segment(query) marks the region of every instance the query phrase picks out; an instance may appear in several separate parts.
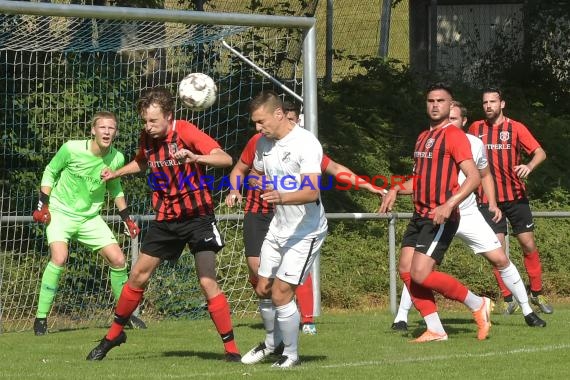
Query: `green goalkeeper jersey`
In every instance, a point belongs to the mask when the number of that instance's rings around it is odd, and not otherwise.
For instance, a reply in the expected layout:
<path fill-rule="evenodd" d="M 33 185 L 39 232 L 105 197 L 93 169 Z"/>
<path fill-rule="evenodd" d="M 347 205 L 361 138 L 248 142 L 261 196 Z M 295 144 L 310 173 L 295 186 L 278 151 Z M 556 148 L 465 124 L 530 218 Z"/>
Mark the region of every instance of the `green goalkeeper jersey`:
<path fill-rule="evenodd" d="M 100 214 L 107 188 L 113 198 L 124 196 L 119 177 L 107 182 L 103 182 L 100 177 L 101 172 L 106 166 L 114 171 L 124 165 L 124 155 L 112 147 L 105 156 L 99 157 L 90 152 L 90 140 L 67 141 L 57 152 L 45 169 L 41 182 L 41 186 L 51 187 L 50 202 L 49 208 L 69 214 L 86 217 L 90 217 Z"/>

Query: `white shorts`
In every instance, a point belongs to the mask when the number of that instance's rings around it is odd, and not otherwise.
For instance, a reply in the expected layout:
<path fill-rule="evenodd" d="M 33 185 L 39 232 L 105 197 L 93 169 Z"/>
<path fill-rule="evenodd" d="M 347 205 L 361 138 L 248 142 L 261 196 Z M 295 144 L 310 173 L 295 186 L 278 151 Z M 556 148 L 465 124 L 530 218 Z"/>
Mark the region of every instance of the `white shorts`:
<path fill-rule="evenodd" d="M 287 240 L 281 245 L 272 233 L 268 232 L 265 238 L 261 249 L 260 258 L 260 265 L 258 271 L 258 276 L 269 278 L 278 278 L 286 282 L 294 285 L 298 285 L 302 284 L 310 272 L 315 258 L 320 252 L 321 247 L 325 239 L 326 234 L 317 237 L 300 239 L 294 238 Z"/>
<path fill-rule="evenodd" d="M 489 252 L 501 247 L 501 243 L 492 229 L 488 224 L 481 213 L 477 209 L 474 212 L 467 215 L 461 215 L 458 229 L 455 236 L 459 238 L 463 241 L 477 254 Z"/>

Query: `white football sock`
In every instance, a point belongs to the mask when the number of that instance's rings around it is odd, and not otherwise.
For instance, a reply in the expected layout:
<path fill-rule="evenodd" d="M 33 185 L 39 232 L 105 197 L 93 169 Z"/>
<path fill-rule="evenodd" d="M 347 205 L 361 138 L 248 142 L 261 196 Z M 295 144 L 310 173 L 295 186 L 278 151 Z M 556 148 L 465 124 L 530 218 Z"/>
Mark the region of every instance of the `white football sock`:
<path fill-rule="evenodd" d="M 284 350 L 283 354 L 292 360 L 298 360 L 298 341 L 300 318 L 300 314 L 294 299 L 292 301 L 284 305 L 275 307 L 277 314 L 277 323 L 282 334 L 284 346 Z"/>
<path fill-rule="evenodd" d="M 408 314 L 413 304 L 409 291 L 404 284 L 402 291 L 398 310 L 394 322 L 405 321 L 407 324 Z"/>
<path fill-rule="evenodd" d="M 436 333 L 440 334 L 444 334 L 446 333 L 437 312 L 435 312 L 425 316 L 424 319 L 426 323 L 427 329 Z"/>
<path fill-rule="evenodd" d="M 532 308 L 530 307 L 528 297 L 525 286 L 518 270 L 514 264 L 511 261 L 506 268 L 499 270 L 502 279 L 506 286 L 512 294 L 517 301 L 521 307 L 522 312 L 525 316 L 533 312 Z"/>
<path fill-rule="evenodd" d="M 480 309 L 482 305 L 483 301 L 482 297 L 476 295 L 469 290 L 468 289 L 468 293 L 463 303 L 472 311 L 476 311 Z"/>
<path fill-rule="evenodd" d="M 279 327 L 276 322 L 276 310 L 273 304 L 271 299 L 259 299 L 259 306 L 260 312 L 266 332 L 265 344 L 268 349 L 273 350 L 281 343 L 282 339 Z"/>

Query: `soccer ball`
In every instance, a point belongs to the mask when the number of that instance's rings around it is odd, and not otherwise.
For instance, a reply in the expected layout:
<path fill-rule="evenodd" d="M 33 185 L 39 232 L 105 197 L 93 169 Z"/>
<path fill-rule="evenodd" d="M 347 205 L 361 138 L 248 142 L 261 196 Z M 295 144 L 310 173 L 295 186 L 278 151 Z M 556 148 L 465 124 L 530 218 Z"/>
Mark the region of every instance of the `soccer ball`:
<path fill-rule="evenodd" d="M 191 73 L 184 77 L 179 84 L 178 93 L 180 98 L 184 105 L 191 109 L 191 110 L 198 111 L 204 110 L 210 107 L 215 103 L 217 95 L 217 87 L 213 79 L 209 76 L 203 73 Z"/>

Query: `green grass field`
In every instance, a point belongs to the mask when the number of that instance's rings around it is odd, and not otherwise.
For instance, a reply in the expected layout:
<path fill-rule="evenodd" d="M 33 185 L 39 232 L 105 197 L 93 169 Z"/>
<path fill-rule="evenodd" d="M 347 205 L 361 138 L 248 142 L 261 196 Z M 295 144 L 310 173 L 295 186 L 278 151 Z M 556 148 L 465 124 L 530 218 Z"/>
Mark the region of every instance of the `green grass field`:
<path fill-rule="evenodd" d="M 251 366 L 223 362 L 221 343 L 209 319 L 194 321 L 169 321 L 150 323 L 148 330 L 127 330 L 128 342 L 110 352 L 103 362 L 87 362 L 84 357 L 105 333 L 104 329 L 86 329 L 55 332 L 43 337 L 35 337 L 32 331 L 0 334 L 0 378 L 29 379 L 97 379 L 106 378 L 129 379 L 251 378 L 264 379 L 280 378 L 293 379 L 442 379 L 508 379 L 519 378 L 561 379 L 567 377 L 570 358 L 570 305 L 557 305 L 555 313 L 544 317 L 549 325 L 544 329 L 534 329 L 526 326 L 521 315 L 505 316 L 494 314 L 490 338 L 485 341 L 478 341 L 470 313 L 463 311 L 450 311 L 447 306 L 442 307 L 441 316 L 449 336 L 449 341 L 424 344 L 412 344 L 407 341 L 420 334 L 424 329 L 416 312 L 410 315 L 410 331 L 407 336 L 390 330 L 392 315 L 383 309 L 356 313 L 326 312 L 317 320 L 319 333 L 315 336 L 301 336 L 300 347 L 302 365 L 287 371 L 270 368 L 271 361 Z M 234 332 L 243 353 L 263 339 L 264 333 L 259 319 L 236 319 Z"/>

